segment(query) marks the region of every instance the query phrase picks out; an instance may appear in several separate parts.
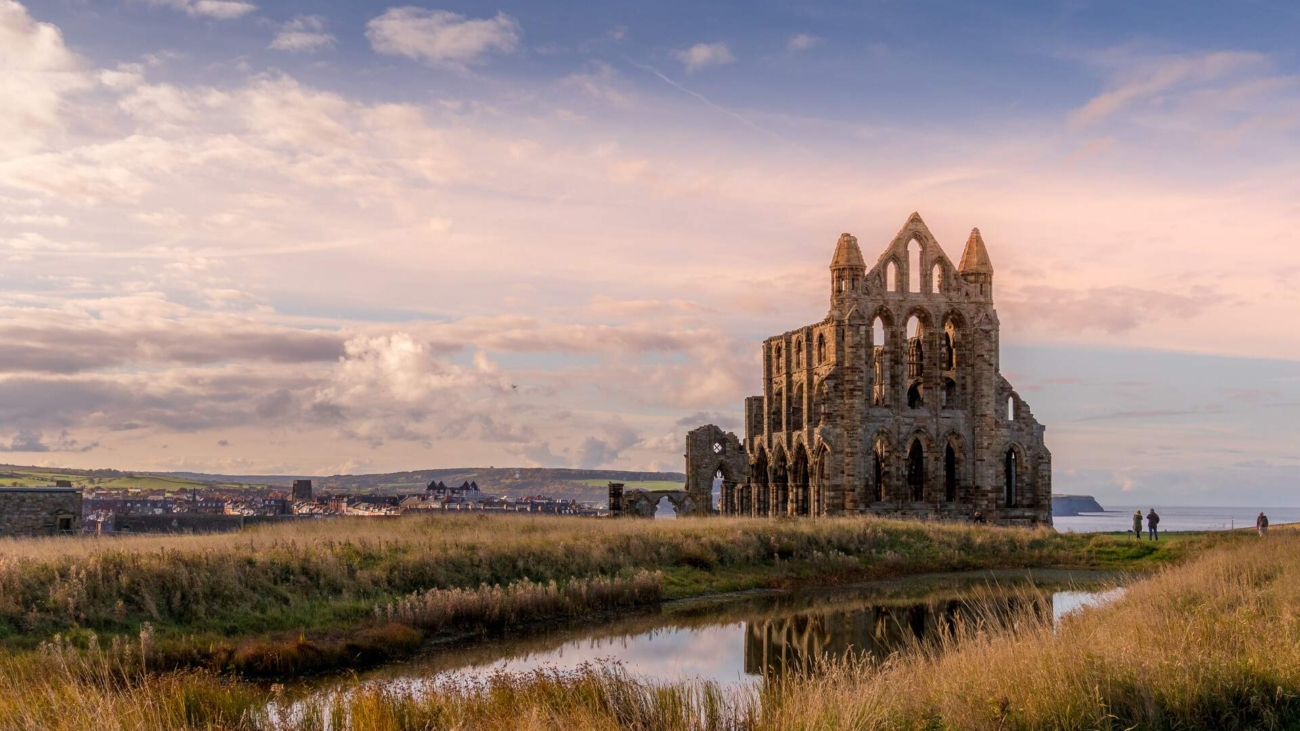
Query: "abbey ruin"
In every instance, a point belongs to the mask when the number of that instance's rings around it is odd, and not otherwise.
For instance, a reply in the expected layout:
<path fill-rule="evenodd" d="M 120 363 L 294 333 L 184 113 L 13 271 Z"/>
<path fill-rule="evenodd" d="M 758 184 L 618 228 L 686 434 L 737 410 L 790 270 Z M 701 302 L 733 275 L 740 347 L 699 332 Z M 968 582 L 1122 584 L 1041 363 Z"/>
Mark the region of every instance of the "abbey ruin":
<path fill-rule="evenodd" d="M 978 511 L 990 522 L 1027 525 L 1051 523 L 1051 457 L 1043 442 L 1044 428 L 999 370 L 999 321 L 993 305 L 993 265 L 978 229 L 972 230 L 958 265 L 948 257 L 916 212 L 869 268 L 854 236 L 842 234 L 830 262 L 830 309 L 824 320 L 767 339 L 763 344 L 763 394 L 746 398 L 744 442 L 710 424 L 688 434 L 686 493 L 707 494 L 715 477 L 722 478 L 721 513 L 753 516 L 874 514 L 968 520 Z"/>

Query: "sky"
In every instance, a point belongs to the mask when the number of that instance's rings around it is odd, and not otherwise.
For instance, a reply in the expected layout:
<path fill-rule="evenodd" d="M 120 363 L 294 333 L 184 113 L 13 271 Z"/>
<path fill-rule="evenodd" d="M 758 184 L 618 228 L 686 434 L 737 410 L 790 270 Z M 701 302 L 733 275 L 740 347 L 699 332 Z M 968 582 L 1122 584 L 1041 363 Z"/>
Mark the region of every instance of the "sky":
<path fill-rule="evenodd" d="M 739 431 L 743 398 L 760 390 L 759 341 L 824 317 L 829 299 L 828 263 L 840 232 L 853 232 L 870 260 L 916 210 L 954 259 L 972 227 L 980 227 L 995 268 L 1005 373 L 1047 428 L 1056 488 L 1122 504 L 1300 505 L 1300 238 L 1300 57 L 1300 9 L 1287 2 L 743 2 L 469 2 L 408 5 L 336 0 L 0 0 L 0 462 L 255 474 L 329 474 L 490 465 L 682 470 L 684 431 L 707 421 Z"/>

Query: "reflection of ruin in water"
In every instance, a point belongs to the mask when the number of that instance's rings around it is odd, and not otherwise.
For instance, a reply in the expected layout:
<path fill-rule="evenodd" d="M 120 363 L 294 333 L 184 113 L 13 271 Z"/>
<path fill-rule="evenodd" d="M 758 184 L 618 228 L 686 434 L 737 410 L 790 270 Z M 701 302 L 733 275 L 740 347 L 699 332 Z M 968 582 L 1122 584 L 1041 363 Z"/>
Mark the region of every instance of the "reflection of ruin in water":
<path fill-rule="evenodd" d="M 933 642 L 961 624 L 969 625 L 990 619 L 1009 621 L 1018 615 L 1030 614 L 1041 619 L 1051 619 L 1053 610 L 1050 597 L 1003 596 L 995 599 L 953 600 L 904 606 L 875 606 L 825 613 L 803 613 L 781 618 L 745 622 L 745 669 L 746 674 L 773 677 L 812 672 L 821 660 L 838 660 L 869 655 L 882 659 L 920 643 Z"/>

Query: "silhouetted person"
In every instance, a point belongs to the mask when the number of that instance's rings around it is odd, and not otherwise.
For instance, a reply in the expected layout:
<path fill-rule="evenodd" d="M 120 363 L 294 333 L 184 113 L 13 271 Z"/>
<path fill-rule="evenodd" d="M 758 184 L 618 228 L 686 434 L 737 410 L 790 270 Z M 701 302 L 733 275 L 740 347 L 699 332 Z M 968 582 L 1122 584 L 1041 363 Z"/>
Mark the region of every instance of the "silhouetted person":
<path fill-rule="evenodd" d="M 1158 541 L 1158 524 L 1161 518 L 1152 507 L 1149 512 L 1146 518 L 1147 522 L 1149 538 L 1154 541 Z"/>
<path fill-rule="evenodd" d="M 1267 535 L 1269 521 L 1266 515 L 1261 511 L 1256 522 L 1256 527 L 1259 534 L 1262 537 Z"/>
<path fill-rule="evenodd" d="M 986 520 L 981 511 L 976 510 L 972 517 L 973 523 L 978 524 L 985 524 Z"/>
<path fill-rule="evenodd" d="M 1143 516 L 1139 508 L 1133 516 L 1133 526 L 1132 530 L 1137 540 L 1142 541 Z"/>

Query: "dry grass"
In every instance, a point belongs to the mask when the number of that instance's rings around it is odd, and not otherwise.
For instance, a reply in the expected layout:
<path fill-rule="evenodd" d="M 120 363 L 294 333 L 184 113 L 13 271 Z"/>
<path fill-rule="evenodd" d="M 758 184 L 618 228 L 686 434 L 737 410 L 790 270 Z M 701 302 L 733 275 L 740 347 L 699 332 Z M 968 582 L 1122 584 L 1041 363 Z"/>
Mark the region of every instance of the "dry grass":
<path fill-rule="evenodd" d="M 1084 565 L 1106 548 L 1106 539 L 1059 535 L 1049 530 L 1031 531 L 865 519 L 794 521 L 712 519 L 668 521 L 622 521 L 515 516 L 436 516 L 395 520 L 337 519 L 263 527 L 240 534 L 20 540 L 0 541 L 0 638 L 39 638 L 79 628 L 107 632 L 134 632 L 147 620 L 164 633 L 179 631 L 236 635 L 300 628 L 345 627 L 365 617 L 373 606 L 416 592 L 531 582 L 547 583 L 602 576 L 624 579 L 642 571 L 663 570 L 670 597 L 741 588 L 774 578 L 829 577 L 865 578 L 973 568 Z"/>
<path fill-rule="evenodd" d="M 664 594 L 661 574 L 643 571 L 627 579 L 600 577 L 575 579 L 559 587 L 554 580 L 545 585 L 526 580 L 504 587 L 498 586 L 475 589 L 436 589 L 414 594 L 375 609 L 377 619 L 435 632 L 474 623 L 496 628 L 514 626 L 531 617 L 570 617 L 622 607 L 641 606 L 660 601 Z"/>
<path fill-rule="evenodd" d="M 793 679 L 754 691 L 722 691 L 708 684 L 652 685 L 627 677 L 616 669 L 593 668 L 576 674 L 540 673 L 495 679 L 484 686 L 443 686 L 435 692 L 365 686 L 351 692 L 291 704 L 270 692 L 196 672 L 152 677 L 141 672 L 135 650 L 121 646 L 85 654 L 53 646 L 40 655 L 0 659 L 0 729 L 187 729 L 404 731 L 418 729 L 726 730 L 847 729 L 1196 729 L 1295 728 L 1300 709 L 1300 536 L 1279 534 L 1266 540 L 1226 546 L 1135 585 L 1116 604 L 1074 616 L 1056 628 L 1039 613 L 977 617 L 938 643 L 881 661 L 832 666 L 817 677 Z M 269 700 L 280 712 L 261 711 Z"/>

